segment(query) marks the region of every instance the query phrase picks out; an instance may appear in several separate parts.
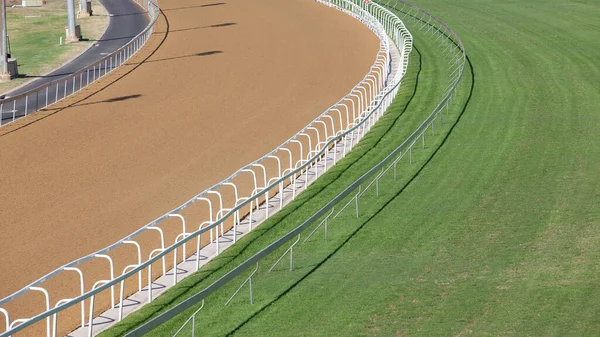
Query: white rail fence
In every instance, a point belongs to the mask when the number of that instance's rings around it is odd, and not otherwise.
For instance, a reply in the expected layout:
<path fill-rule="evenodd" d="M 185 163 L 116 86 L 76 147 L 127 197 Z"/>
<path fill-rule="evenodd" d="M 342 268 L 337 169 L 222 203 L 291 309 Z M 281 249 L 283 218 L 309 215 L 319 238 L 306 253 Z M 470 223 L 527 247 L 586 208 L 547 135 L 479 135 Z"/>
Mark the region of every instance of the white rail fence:
<path fill-rule="evenodd" d="M 352 209 L 355 216 L 359 217 L 359 200 L 367 191 L 375 189 L 375 196 L 379 196 L 379 183 L 382 179 L 397 180 L 396 168 L 402 159 L 412 164 L 412 152 L 415 147 L 424 146 L 426 134 L 435 134 L 435 123 L 441 123 L 444 110 L 448 111 L 462 78 L 467 62 L 466 53 L 461 40 L 447 25 L 431 14 L 405 2 L 396 0 L 380 1 L 381 7 L 396 13 L 405 21 L 412 21 L 432 41 L 439 44 L 440 55 L 447 61 L 448 83 L 446 90 L 438 104 L 431 113 L 414 132 L 393 151 L 301 224 L 240 264 L 204 289 L 156 317 L 148 321 L 126 334 L 125 337 L 137 337 L 142 336 L 190 308 L 201 304 L 173 335 L 183 337 L 196 336 L 196 320 L 201 319 L 201 312 L 205 307 L 206 298 L 249 269 L 254 268 L 229 299 L 225 305 L 247 285 L 250 293 L 250 303 L 253 304 L 253 291 L 252 280 L 256 277 L 259 270 L 259 262 L 287 243 L 293 242 L 274 263 L 269 272 L 288 254 L 290 261 L 290 272 L 292 269 L 294 248 L 300 241 L 304 231 L 312 225 L 317 224 L 309 234 L 304 237 L 303 243 L 307 242 L 320 228 L 325 231 L 325 242 L 327 242 L 327 228 L 344 210 Z M 388 95 L 395 96 L 396 91 L 390 91 Z M 378 104 L 384 105 L 385 99 Z"/>
<path fill-rule="evenodd" d="M 27 92 L 8 98 L 0 100 L 0 127 L 7 125 L 22 117 L 29 115 L 44 109 L 53 104 L 72 95 L 113 71 L 124 63 L 139 51 L 146 43 L 152 34 L 154 29 L 154 25 L 160 13 L 160 9 L 158 3 L 154 0 L 150 0 L 146 3 L 142 4 L 136 0 L 138 4 L 148 11 L 150 17 L 150 21 L 146 28 L 125 45 L 98 61 L 72 74 L 42 85 Z"/>
<path fill-rule="evenodd" d="M 253 213 L 262 207 L 266 207 L 266 217 L 269 217 L 269 208 L 275 203 L 282 207 L 282 193 L 285 186 L 292 185 L 292 198 L 296 197 L 296 183 L 302 181 L 307 185 L 309 170 L 316 169 L 316 176 L 320 174 L 317 163 L 324 164 L 324 171 L 328 166 L 326 153 L 330 150 L 342 157 L 356 144 L 383 114 L 394 98 L 406 69 L 412 45 L 412 37 L 400 20 L 384 7 L 374 4 L 366 5 L 363 1 L 339 0 L 317 0 L 322 3 L 335 8 L 359 20 L 380 38 L 380 48 L 375 61 L 367 75 L 347 95 L 287 141 L 266 155 L 240 169 L 228 178 L 193 197 L 185 203 L 151 222 L 112 245 L 62 266 L 0 301 L 0 312 L 4 317 L 6 328 L 0 337 L 6 337 L 21 331 L 37 322 L 46 321 L 46 336 L 56 336 L 61 311 L 76 305 L 80 306 L 82 327 L 88 325 L 89 335 L 94 334 L 92 322 L 96 296 L 100 293 L 110 291 L 110 308 L 122 307 L 124 301 L 123 288 L 127 279 L 137 280 L 137 289 L 142 291 L 143 285 L 142 273 L 148 269 L 148 290 L 152 290 L 152 280 L 159 276 L 152 273 L 152 263 L 161 262 L 163 276 L 167 268 L 166 255 L 180 248 L 183 252 L 180 259 L 174 254 L 174 264 L 195 255 L 197 262 L 200 257 L 199 249 L 190 254 L 185 244 L 194 239 L 200 249 L 200 238 L 208 236 L 219 252 L 220 239 L 228 228 L 233 228 L 233 242 L 237 240 L 237 226 L 246 220 L 252 230 Z M 43 292 L 45 310 L 24 318 L 13 319 L 6 307 L 21 296 L 33 292 Z M 74 298 L 61 298 L 58 302 L 44 286 L 52 278 L 65 272 L 78 274 L 79 279 L 78 296 Z M 95 258 L 109 261 L 110 279 L 91 279 L 77 266 Z M 108 253 L 122 245 L 131 245 L 137 247 L 137 255 L 131 255 L 131 262 L 120 275 L 116 274 L 113 258 Z M 204 205 L 207 216 L 205 220 L 195 224 L 193 230 L 181 211 L 195 203 Z M 161 239 L 159 244 L 148 248 L 150 253 L 145 261 L 136 237 L 145 232 L 158 232 Z M 181 230 L 171 245 L 166 246 L 164 232 L 158 224 L 168 219 L 179 220 Z M 396 72 L 391 74 L 390 48 L 398 48 L 401 63 Z M 114 286 L 122 287 L 117 301 Z M 241 194 L 247 184 L 251 185 L 246 195 Z M 152 291 L 148 291 L 148 302 L 152 301 Z M 84 280 L 93 286 L 86 290 Z M 89 307 L 85 307 L 84 300 L 89 300 Z M 396 46 L 390 45 L 388 35 Z M 234 195 L 229 202 L 226 195 Z M 178 282 L 175 275 L 173 282 Z"/>

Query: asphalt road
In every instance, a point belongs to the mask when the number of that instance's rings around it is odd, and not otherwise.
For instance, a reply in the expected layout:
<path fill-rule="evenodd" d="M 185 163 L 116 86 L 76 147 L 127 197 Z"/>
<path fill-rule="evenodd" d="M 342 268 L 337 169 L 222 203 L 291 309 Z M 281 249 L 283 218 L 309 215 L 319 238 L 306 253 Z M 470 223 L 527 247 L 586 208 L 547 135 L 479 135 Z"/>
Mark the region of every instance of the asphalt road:
<path fill-rule="evenodd" d="M 149 22 L 149 18 L 145 11 L 132 0 L 101 0 L 101 2 L 111 15 L 109 25 L 106 31 L 99 40 L 95 41 L 92 47 L 76 58 L 67 64 L 46 75 L 42 76 L 26 85 L 11 92 L 6 96 L 13 97 L 26 92 L 50 82 L 72 74 L 101 59 L 124 45 L 143 30 Z M 15 113 L 17 117 L 23 116 L 25 109 L 25 102 L 21 100 L 14 106 Z M 2 124 L 12 120 L 12 113 L 8 113 L 3 108 L 2 119 Z M 39 97 L 31 97 L 30 99 L 35 99 L 42 105 L 46 100 L 45 93 L 41 93 Z M 55 89 L 48 92 L 50 102 L 54 101 Z M 30 101 L 27 111 L 31 113 L 35 103 Z M 58 94 L 61 98 L 63 94 L 63 89 L 61 85 Z M 72 91 L 70 84 L 67 95 Z M 11 102 L 9 108 L 14 109 Z M 79 87 L 78 82 L 75 86 Z"/>

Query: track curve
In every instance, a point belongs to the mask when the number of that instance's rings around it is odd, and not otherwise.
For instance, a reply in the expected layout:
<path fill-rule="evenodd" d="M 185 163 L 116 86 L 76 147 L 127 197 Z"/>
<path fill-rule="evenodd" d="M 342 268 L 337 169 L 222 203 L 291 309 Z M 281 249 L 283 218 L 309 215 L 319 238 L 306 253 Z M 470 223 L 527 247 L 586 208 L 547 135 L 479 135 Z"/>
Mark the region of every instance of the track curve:
<path fill-rule="evenodd" d="M 333 10 L 306 0 L 264 0 L 220 2 L 177 0 L 161 3 L 166 18 L 156 30 L 154 46 L 104 81 L 64 102 L 54 109 L 21 120 L 2 131 L 0 152 L 2 221 L 0 298 L 8 295 L 56 267 L 114 242 L 278 145 L 347 93 L 368 71 L 378 49 L 378 39 L 359 23 Z M 39 295 L 25 295 L 10 308 L 13 317 L 26 317 L 43 308 Z M 65 276 L 52 281 L 53 296 L 50 302 L 73 295 L 73 283 Z M 106 273 L 106 266 L 97 261 L 83 268 L 92 275 Z M 77 309 L 71 318 L 62 320 L 58 331 L 67 331 L 77 324 Z M 99 299 L 97 311 L 108 306 L 108 298 Z"/>

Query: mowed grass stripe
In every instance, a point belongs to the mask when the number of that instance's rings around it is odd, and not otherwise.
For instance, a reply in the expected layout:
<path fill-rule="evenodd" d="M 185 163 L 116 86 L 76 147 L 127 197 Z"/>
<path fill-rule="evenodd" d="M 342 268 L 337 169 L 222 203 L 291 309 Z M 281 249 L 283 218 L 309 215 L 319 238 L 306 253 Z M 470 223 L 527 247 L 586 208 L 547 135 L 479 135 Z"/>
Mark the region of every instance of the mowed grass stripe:
<path fill-rule="evenodd" d="M 502 335 L 575 336 L 596 335 L 600 327 L 597 302 L 600 296 L 598 259 L 600 255 L 599 235 L 600 169 L 600 129 L 598 64 L 593 62 L 600 54 L 600 41 L 591 38 L 598 23 L 599 4 L 593 2 L 527 1 L 504 3 L 464 0 L 449 2 L 429 0 L 415 3 L 443 18 L 461 37 L 471 57 L 476 79 L 472 99 L 459 123 L 445 144 L 413 182 L 375 217 L 331 259 L 274 305 L 239 330 L 239 335 L 462 335 L 495 336 Z"/>
<path fill-rule="evenodd" d="M 417 45 L 411 56 L 409 69 L 397 98 L 382 118 L 346 158 L 331 169 L 296 200 L 211 262 L 197 273 L 185 279 L 178 285 L 146 307 L 128 317 L 121 323 L 105 332 L 100 336 L 118 336 L 199 291 L 243 261 L 299 224 L 321 207 L 350 183 L 372 167 L 373 163 L 382 159 L 405 139 L 416 128 L 435 106 L 443 93 L 448 73 L 444 66 L 447 61 L 436 56 L 437 45 Z M 259 309 L 261 304 L 238 312 L 237 305 L 223 308 L 222 304 L 239 284 L 233 284 L 209 298 L 203 314 L 207 317 L 214 317 L 219 322 L 226 308 L 229 319 L 218 325 L 213 324 L 204 332 L 212 334 L 224 334 L 242 322 Z M 275 296 L 303 275 L 299 274 L 283 278 L 283 283 L 277 279 L 254 283 Z M 155 331 L 152 335 L 162 335 L 173 333 L 187 318 L 194 309 L 190 309 L 184 314 Z M 337 246 L 333 243 L 314 256 L 317 262 Z M 353 228 L 346 228 L 347 233 L 342 232 L 336 237 L 341 242 Z M 264 297 L 256 297 L 263 306 L 272 298 Z M 262 267 L 275 260 L 278 256 L 272 256 Z M 421 83 L 439 83 L 440 85 L 425 85 Z M 269 282 L 276 282 L 275 286 L 269 288 Z"/>

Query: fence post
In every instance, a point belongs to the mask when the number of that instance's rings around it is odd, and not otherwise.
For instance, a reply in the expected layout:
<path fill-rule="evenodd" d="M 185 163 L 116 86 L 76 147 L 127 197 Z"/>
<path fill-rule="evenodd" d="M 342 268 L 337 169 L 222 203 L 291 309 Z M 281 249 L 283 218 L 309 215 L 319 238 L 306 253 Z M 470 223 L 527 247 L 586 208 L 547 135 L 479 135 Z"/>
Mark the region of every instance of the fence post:
<path fill-rule="evenodd" d="M 250 297 L 250 303 L 253 304 L 253 300 L 252 283 L 252 278 L 254 274 L 258 271 L 259 265 L 257 261 L 255 269 L 236 291 L 228 300 L 225 304 L 226 307 L 231 301 L 239 292 L 246 283 L 249 283 Z"/>

